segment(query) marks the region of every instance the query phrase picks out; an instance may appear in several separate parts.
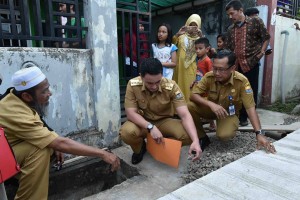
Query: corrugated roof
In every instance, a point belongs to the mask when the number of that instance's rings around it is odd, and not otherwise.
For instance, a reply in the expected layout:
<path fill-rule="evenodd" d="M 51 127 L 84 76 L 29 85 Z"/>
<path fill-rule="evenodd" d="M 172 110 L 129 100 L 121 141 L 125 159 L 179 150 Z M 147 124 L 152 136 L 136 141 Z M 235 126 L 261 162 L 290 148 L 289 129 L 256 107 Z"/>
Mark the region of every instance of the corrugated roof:
<path fill-rule="evenodd" d="M 151 10 L 153 11 L 160 10 L 162 9 L 171 7 L 175 5 L 179 5 L 187 2 L 191 2 L 191 0 L 151 0 Z"/>
<path fill-rule="evenodd" d="M 154 11 L 161 10 L 167 8 L 169 8 L 173 6 L 182 4 L 187 2 L 191 2 L 195 0 L 138 0 L 140 1 L 132 0 L 117 0 L 117 7 L 119 8 L 132 10 L 136 10 L 134 3 L 138 2 L 140 11 L 148 12 L 148 5 L 150 1 L 151 3 L 151 9 L 152 13 Z"/>

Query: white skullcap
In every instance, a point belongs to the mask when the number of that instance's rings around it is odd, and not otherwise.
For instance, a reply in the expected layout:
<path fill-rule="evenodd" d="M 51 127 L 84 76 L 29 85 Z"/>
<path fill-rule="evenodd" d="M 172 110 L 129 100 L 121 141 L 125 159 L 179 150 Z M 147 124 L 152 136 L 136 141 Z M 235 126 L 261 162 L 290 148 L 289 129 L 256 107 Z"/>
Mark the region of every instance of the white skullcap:
<path fill-rule="evenodd" d="M 28 68 L 24 68 L 14 73 L 12 77 L 12 83 L 16 90 L 19 91 L 23 91 L 31 88 L 37 85 L 46 79 L 46 77 L 42 72 L 37 66 L 33 65 L 33 66 Z"/>

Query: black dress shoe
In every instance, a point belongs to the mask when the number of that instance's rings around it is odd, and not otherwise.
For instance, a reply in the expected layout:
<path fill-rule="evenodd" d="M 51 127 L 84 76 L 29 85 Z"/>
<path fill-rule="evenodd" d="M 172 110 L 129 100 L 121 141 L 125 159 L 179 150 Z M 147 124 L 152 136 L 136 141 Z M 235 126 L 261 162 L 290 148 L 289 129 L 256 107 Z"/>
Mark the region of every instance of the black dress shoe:
<path fill-rule="evenodd" d="M 199 140 L 201 149 L 202 149 L 203 152 L 204 150 L 208 145 L 209 147 L 210 142 L 211 143 L 209 138 L 206 134 L 206 136 L 202 138 Z"/>
<path fill-rule="evenodd" d="M 143 159 L 143 157 L 147 150 L 146 149 L 146 144 L 144 140 L 143 143 L 143 144 L 141 149 L 139 153 L 138 154 L 134 153 L 132 155 L 132 164 L 136 164 L 140 163 Z"/>

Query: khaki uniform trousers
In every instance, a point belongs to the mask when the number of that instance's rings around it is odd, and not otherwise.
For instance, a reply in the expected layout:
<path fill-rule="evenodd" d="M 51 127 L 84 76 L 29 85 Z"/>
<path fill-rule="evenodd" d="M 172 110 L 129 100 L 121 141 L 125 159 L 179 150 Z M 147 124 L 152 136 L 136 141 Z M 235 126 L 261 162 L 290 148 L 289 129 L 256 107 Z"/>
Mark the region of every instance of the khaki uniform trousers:
<path fill-rule="evenodd" d="M 175 139 L 181 141 L 182 141 L 182 145 L 186 145 L 191 144 L 192 141 L 183 126 L 181 120 L 177 119 L 169 118 L 168 118 L 156 121 L 149 121 L 153 124 L 160 130 L 164 137 L 169 138 Z M 120 136 L 123 141 L 127 144 L 130 145 L 134 153 L 139 153 L 142 147 L 143 141 L 147 136 L 148 130 L 143 128 L 138 127 L 137 125 L 129 121 L 126 121 L 122 126 L 120 130 Z"/>
<path fill-rule="evenodd" d="M 14 146 L 13 145 L 13 149 L 17 160 L 21 167 L 21 172 L 19 175 L 19 187 L 16 194 L 15 199 L 26 200 L 48 200 L 49 173 L 50 157 L 53 152 L 54 151 L 50 148 L 39 149 L 39 148 L 27 142 L 23 142 Z"/>
<path fill-rule="evenodd" d="M 202 118 L 207 119 L 216 120 L 217 124 L 217 128 L 216 133 L 217 136 L 220 140 L 225 141 L 232 139 L 236 135 L 236 131 L 238 130 L 239 119 L 236 115 L 230 116 L 225 117 L 227 118 L 221 119 L 217 119 L 216 115 L 215 115 L 209 107 L 205 106 L 199 106 L 192 102 L 189 102 L 188 105 L 189 112 L 190 112 L 194 121 L 197 131 L 199 138 L 202 138 L 206 136 L 201 119 Z"/>

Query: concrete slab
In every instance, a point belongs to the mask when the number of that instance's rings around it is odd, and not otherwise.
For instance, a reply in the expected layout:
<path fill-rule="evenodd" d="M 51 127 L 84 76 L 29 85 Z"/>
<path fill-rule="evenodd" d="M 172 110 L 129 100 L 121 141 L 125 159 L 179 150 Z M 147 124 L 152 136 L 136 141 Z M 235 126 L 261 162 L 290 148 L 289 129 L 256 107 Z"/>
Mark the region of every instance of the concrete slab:
<path fill-rule="evenodd" d="M 285 199 L 300 199 L 300 144 L 300 130 L 297 130 L 281 140 L 274 143 L 277 150 L 277 154 L 268 154 L 263 151 L 257 151 L 248 155 L 217 170 L 159 199 L 160 200 L 189 200 L 204 199 L 208 200 L 225 199 L 251 199 L 255 200 L 260 199 L 270 199 L 274 200 Z"/>
<path fill-rule="evenodd" d="M 126 199 L 135 200 L 141 199 L 149 200 L 161 198 L 162 199 L 192 199 L 243 199 L 244 194 L 241 194 L 239 190 L 240 189 L 246 192 L 246 188 L 250 191 L 258 194 L 248 199 L 267 199 L 265 195 L 269 195 L 273 190 L 280 189 L 281 182 L 276 182 L 269 173 L 266 180 L 260 177 L 263 172 L 274 171 L 282 174 L 284 180 L 290 184 L 296 184 L 291 188 L 295 187 L 300 176 L 294 173 L 299 172 L 296 165 L 300 164 L 299 152 L 297 150 L 289 151 L 300 146 L 300 139 L 288 136 L 283 143 L 279 141 L 275 145 L 278 151 L 277 155 L 266 154 L 260 151 L 255 152 L 255 160 L 251 159 L 252 153 L 237 164 L 233 164 L 234 170 L 230 169 L 226 169 L 219 174 L 215 175 L 216 171 L 195 182 L 195 186 L 188 184 L 182 188 L 183 181 L 181 177 L 189 164 L 188 158 L 188 147 L 183 147 L 181 151 L 181 156 L 179 169 L 175 169 L 156 161 L 146 152 L 144 159 L 140 164 L 131 166 L 136 167 L 141 175 L 127 180 L 119 185 L 117 185 L 110 189 L 83 199 L 87 200 L 103 199 L 108 200 L 122 200 Z M 283 124 L 285 118 L 291 117 L 286 114 L 269 111 L 262 109 L 257 109 L 263 127 L 269 125 L 278 125 Z M 126 145 L 114 150 L 117 155 L 127 163 L 131 165 L 131 158 L 132 152 L 129 146 Z M 299 194 L 290 189 L 285 186 L 283 194 L 291 194 L 290 199 L 294 196 Z M 261 188 L 263 184 L 272 184 L 274 181 L 276 184 L 267 190 Z M 287 174 L 284 173 L 289 166 L 293 170 Z M 246 173 L 245 175 L 235 177 L 234 175 L 240 175 Z M 217 194 L 213 193 L 215 191 L 221 191 Z M 291 174 L 295 175 L 289 180 Z M 290 163 L 294 166 L 290 166 L 286 163 Z M 242 186 L 239 188 L 239 181 Z M 213 180 L 217 183 L 209 182 Z M 249 179 L 249 183 L 244 181 Z M 253 162 L 255 167 L 250 164 Z M 259 197 L 264 196 L 264 198 Z"/>
<path fill-rule="evenodd" d="M 290 117 L 290 115 L 283 113 L 271 111 L 263 109 L 257 108 L 256 110 L 259 116 L 261 123 L 261 124 L 266 125 L 282 125 L 284 123 L 284 119 Z"/>
<path fill-rule="evenodd" d="M 292 124 L 288 125 L 283 125 L 284 121 L 284 119 L 291 117 L 291 115 L 285 114 L 283 113 L 275 112 L 263 109 L 257 109 L 257 112 L 259 116 L 262 126 L 262 127 L 264 130 L 273 131 L 286 131 L 291 132 L 296 130 L 300 128 L 300 122 L 296 122 Z M 253 129 L 251 123 L 250 125 L 250 122 L 248 126 L 240 127 L 239 128 L 240 131 L 252 131 Z"/>
<path fill-rule="evenodd" d="M 93 200 L 97 199 L 114 200 L 137 200 L 141 199 L 145 200 L 156 199 L 181 187 L 182 185 L 182 181 L 181 177 L 183 170 L 185 170 L 189 160 L 187 160 L 188 154 L 188 147 L 186 146 L 181 148 L 181 155 L 179 167 L 178 169 L 173 168 L 159 162 L 153 159 L 149 153 L 146 153 L 142 162 L 137 165 L 132 165 L 131 162 L 132 149 L 127 145 L 114 150 L 113 152 L 117 154 L 119 157 L 132 166 L 136 167 L 141 175 L 132 178 L 127 180 L 119 185 L 117 185 L 112 188 L 108 190 L 92 196 L 84 198 L 84 200 Z"/>

